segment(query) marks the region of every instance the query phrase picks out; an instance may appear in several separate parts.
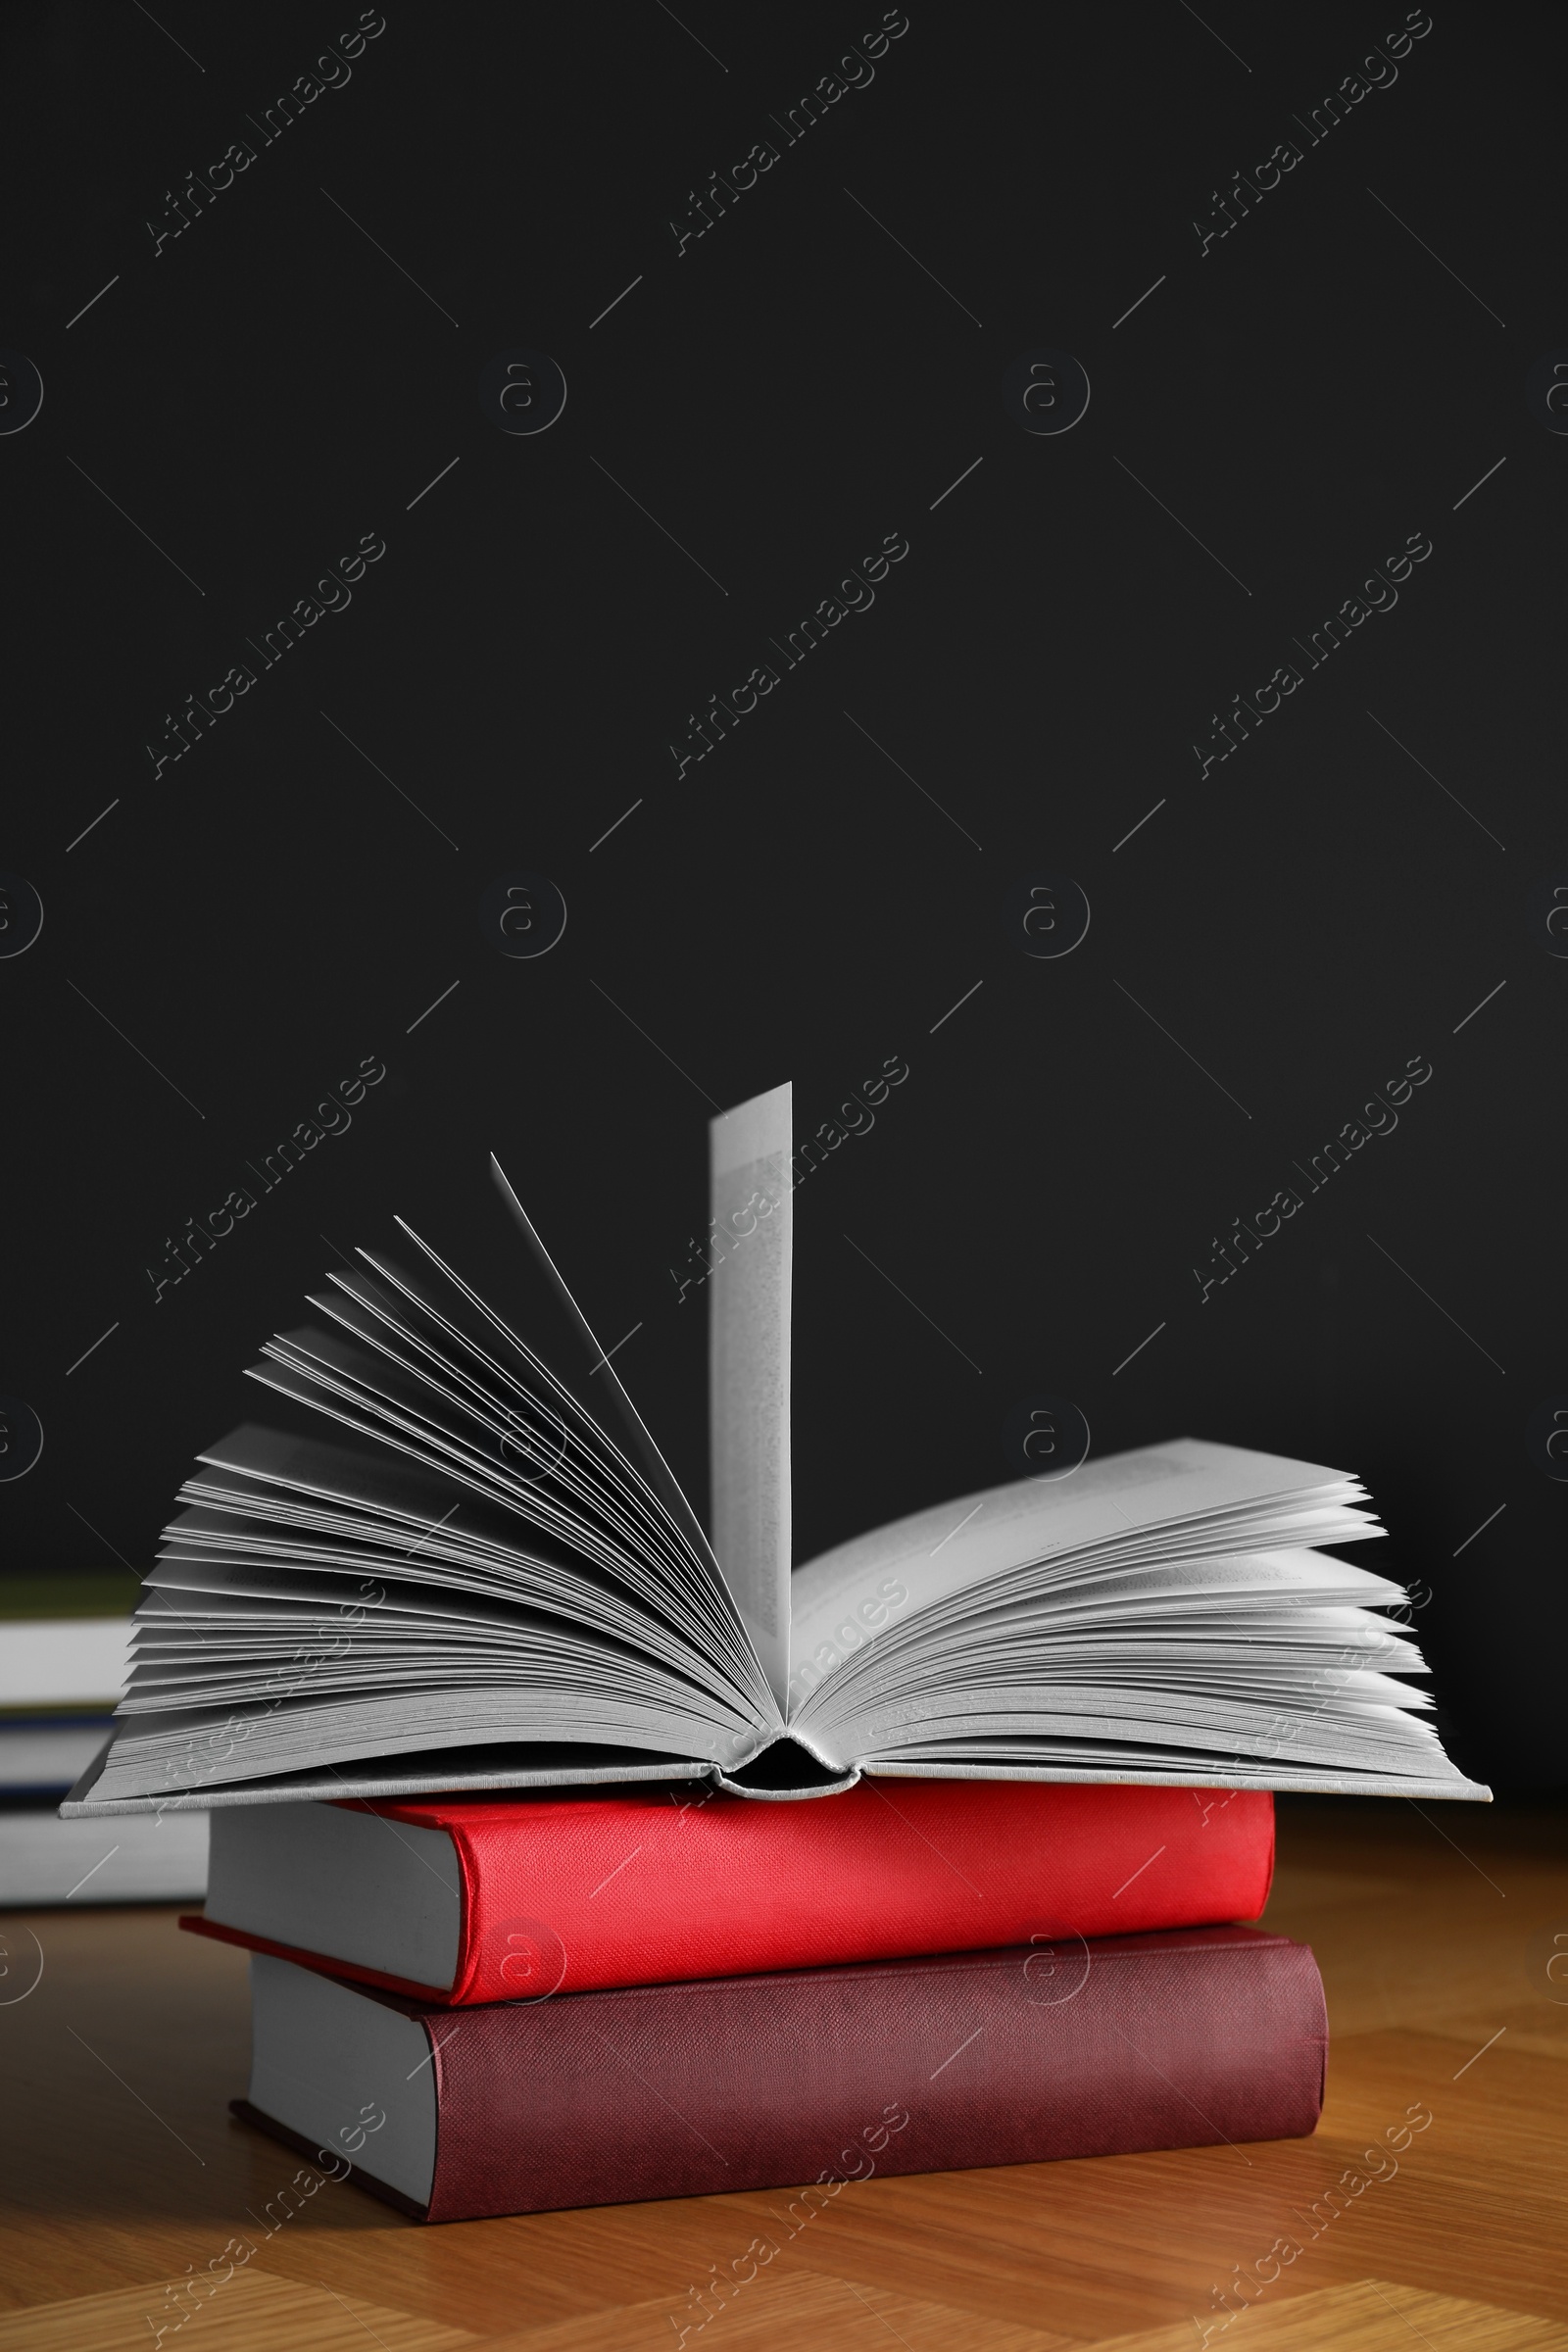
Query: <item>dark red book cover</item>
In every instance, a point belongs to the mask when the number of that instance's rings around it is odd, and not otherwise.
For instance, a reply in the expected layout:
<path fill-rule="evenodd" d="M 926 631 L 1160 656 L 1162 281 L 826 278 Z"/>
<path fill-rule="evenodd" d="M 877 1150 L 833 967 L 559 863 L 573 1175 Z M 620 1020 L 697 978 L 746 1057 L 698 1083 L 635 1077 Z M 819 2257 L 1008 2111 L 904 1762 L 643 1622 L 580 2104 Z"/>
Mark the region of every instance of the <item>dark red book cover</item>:
<path fill-rule="evenodd" d="M 385 1971 L 196 1919 L 180 1924 L 261 1951 L 327 1966 L 336 1975 L 463 2006 L 527 1996 L 1024 1943 L 1033 1936 L 1101 1936 L 1254 1919 L 1266 1904 L 1274 1858 L 1274 1802 L 1269 1792 L 1030 1782 L 869 1778 L 843 1794 L 804 1802 L 762 1803 L 697 1790 L 635 1789 L 572 1800 L 433 1798 L 358 1807 L 453 1837 L 462 1870 L 462 1919 L 458 1970 L 451 1987 L 414 1983 Z"/>
<path fill-rule="evenodd" d="M 1024 1947 L 560 1996 L 453 2012 L 357 1985 L 356 1994 L 398 2010 L 425 2031 L 435 2082 L 434 2161 L 427 2203 L 391 2200 L 432 2222 L 814 2182 L 825 2199 L 848 2180 L 1310 2134 L 1320 2115 L 1327 2042 L 1323 1990 L 1310 1950 L 1282 1936 L 1234 1927 L 1087 1941 L 1072 1936 Z M 296 2145 L 308 2143 L 242 2101 L 236 2111 Z"/>

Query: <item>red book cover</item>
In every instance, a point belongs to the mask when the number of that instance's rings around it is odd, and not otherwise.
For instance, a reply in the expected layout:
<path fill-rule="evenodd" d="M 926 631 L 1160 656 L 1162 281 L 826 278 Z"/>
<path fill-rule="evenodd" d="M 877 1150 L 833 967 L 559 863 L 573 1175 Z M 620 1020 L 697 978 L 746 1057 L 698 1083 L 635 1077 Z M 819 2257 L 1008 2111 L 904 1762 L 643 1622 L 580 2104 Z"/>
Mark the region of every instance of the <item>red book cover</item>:
<path fill-rule="evenodd" d="M 264 1958 L 257 1960 L 255 2072 L 239 2115 L 327 2162 L 351 2148 L 362 2183 L 430 2222 L 815 2182 L 763 2229 L 777 2251 L 854 2179 L 1310 2134 L 1320 2114 L 1328 2035 L 1321 1984 L 1311 1951 L 1283 1937 L 1243 1928 L 1215 1928 L 742 1977 L 492 2005 L 457 2014 Z"/>
<path fill-rule="evenodd" d="M 330 1944 L 287 1939 L 245 1926 L 187 1918 L 182 1926 L 370 1984 L 461 2006 L 550 1994 L 1026 1943 L 1031 1937 L 1095 1936 L 1255 1919 L 1265 1907 L 1273 1866 L 1274 1811 L 1269 1792 L 1008 1781 L 867 1779 L 843 1794 L 804 1802 L 760 1803 L 691 1788 L 499 1799 L 435 1798 L 342 1807 L 450 1837 L 457 1853 L 460 1909 L 455 1975 L 441 1984 L 399 1974 L 358 1925 L 363 1910 L 342 1873 L 333 1882 L 346 1929 Z M 364 1840 L 367 1867 L 407 1867 L 380 1837 Z"/>

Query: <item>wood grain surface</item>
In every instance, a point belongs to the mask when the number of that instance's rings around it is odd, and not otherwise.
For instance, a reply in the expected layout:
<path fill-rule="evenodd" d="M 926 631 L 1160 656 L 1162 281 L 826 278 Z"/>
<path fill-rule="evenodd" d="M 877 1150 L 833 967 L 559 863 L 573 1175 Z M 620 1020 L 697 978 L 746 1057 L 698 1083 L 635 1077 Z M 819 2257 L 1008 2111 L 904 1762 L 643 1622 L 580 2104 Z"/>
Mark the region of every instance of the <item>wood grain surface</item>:
<path fill-rule="evenodd" d="M 1280 1864 L 1267 1923 L 1313 1944 L 1327 1984 L 1332 2036 L 1327 2110 L 1314 2139 L 853 2183 L 754 2278 L 707 2298 L 787 2199 L 775 2191 L 422 2229 L 338 2181 L 279 2219 L 278 2193 L 297 2169 L 286 2151 L 227 2117 L 248 2071 L 245 1961 L 236 1950 L 174 1933 L 172 1912 L 156 1908 L 0 1914 L 0 2070 L 4 2082 L 4 2214 L 0 2221 L 0 2352 L 114 2352 L 181 2338 L 180 2352 L 332 2352 L 375 2342 L 397 2352 L 1172 2352 L 1204 2344 L 1253 2352 L 1568 2352 L 1568 1987 L 1546 1975 L 1551 1951 L 1568 1951 L 1568 1821 L 1559 1805 L 1296 1801 L 1280 1806 Z M 1361 2154 L 1415 2107 L 1432 2121 L 1375 2180 Z"/>

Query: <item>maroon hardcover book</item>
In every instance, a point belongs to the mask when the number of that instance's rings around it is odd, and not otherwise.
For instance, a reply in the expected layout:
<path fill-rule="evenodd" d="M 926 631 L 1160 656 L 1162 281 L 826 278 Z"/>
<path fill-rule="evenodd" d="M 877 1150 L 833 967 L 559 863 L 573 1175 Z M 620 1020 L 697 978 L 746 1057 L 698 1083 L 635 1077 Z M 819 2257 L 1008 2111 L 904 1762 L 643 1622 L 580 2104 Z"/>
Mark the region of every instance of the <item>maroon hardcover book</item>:
<path fill-rule="evenodd" d="M 847 2180 L 1310 2134 L 1320 2115 L 1327 2038 L 1323 1992 L 1311 1951 L 1282 1936 L 1243 1928 L 1212 1928 L 718 1979 L 458 2009 L 419 2003 L 260 1954 L 252 1960 L 255 2033 L 251 2096 L 235 2112 L 381 2194 L 426 2221 L 442 2221 L 805 2183 L 831 2197 Z"/>

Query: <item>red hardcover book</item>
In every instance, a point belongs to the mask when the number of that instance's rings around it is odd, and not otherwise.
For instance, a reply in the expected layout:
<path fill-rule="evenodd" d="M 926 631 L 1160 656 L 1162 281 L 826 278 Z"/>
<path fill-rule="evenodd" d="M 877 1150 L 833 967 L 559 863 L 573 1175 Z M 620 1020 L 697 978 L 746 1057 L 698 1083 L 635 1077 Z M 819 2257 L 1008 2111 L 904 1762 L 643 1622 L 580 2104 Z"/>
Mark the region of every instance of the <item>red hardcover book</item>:
<path fill-rule="evenodd" d="M 341 2176 L 351 2164 L 365 2185 L 425 2220 L 441 2221 L 814 2182 L 762 2229 L 775 2253 L 853 2179 L 1310 2134 L 1320 2114 L 1327 2037 L 1322 1986 L 1307 1947 L 1243 1927 L 1095 1940 L 1066 1936 L 1051 1944 L 576 1994 L 453 2012 L 259 1955 L 253 1961 L 254 2050 L 250 2096 L 234 2110 Z"/>
<path fill-rule="evenodd" d="M 1269 1792 L 1029 1782 L 894 1779 L 814 1801 L 766 1804 L 713 1793 L 709 1786 L 510 1797 L 239 1806 L 214 1810 L 207 1915 L 182 1926 L 392 1989 L 462 2006 L 547 1994 L 1015 1944 L 1065 1935 L 1092 1936 L 1256 1918 L 1266 1902 L 1273 1862 L 1273 1801 Z"/>

